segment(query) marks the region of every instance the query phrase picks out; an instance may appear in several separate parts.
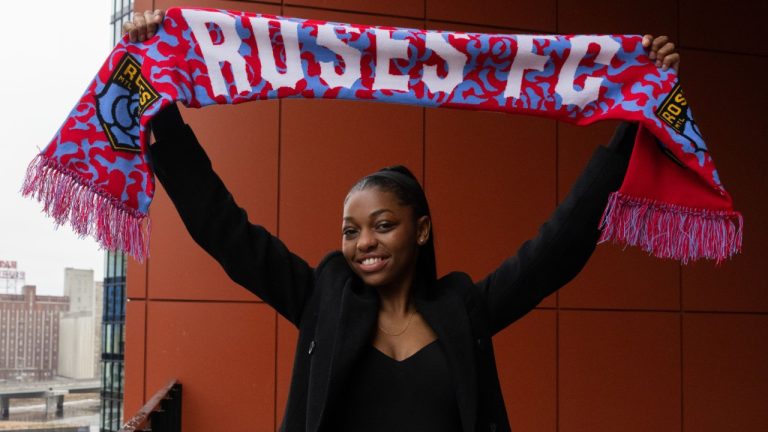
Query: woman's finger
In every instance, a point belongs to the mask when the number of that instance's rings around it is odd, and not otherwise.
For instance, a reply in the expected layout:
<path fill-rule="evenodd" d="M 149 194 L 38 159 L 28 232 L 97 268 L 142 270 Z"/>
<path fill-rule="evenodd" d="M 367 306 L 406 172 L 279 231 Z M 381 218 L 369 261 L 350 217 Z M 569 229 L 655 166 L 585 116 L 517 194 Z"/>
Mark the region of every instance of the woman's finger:
<path fill-rule="evenodd" d="M 129 35 L 129 41 L 131 42 L 135 42 L 137 41 L 138 33 L 136 27 L 133 23 L 133 22 L 128 21 L 123 24 L 123 31 Z"/>
<path fill-rule="evenodd" d="M 667 62 L 665 60 L 666 57 L 676 52 L 675 49 L 676 49 L 674 43 L 668 42 L 657 51 L 656 60 L 656 67 L 660 67 L 664 66 Z"/>
<path fill-rule="evenodd" d="M 656 37 L 653 41 L 651 47 L 652 52 L 656 52 L 669 41 L 669 38 L 665 35 L 661 35 L 663 36 Z"/>
<path fill-rule="evenodd" d="M 675 52 L 676 47 L 675 47 L 674 43 L 670 42 L 668 42 L 658 50 L 657 54 L 657 58 L 658 57 L 662 59 L 666 56 Z"/>
<path fill-rule="evenodd" d="M 160 9 L 157 9 L 153 12 L 152 17 L 152 22 L 154 25 L 154 30 L 153 34 L 156 34 L 164 18 L 164 11 Z"/>
<path fill-rule="evenodd" d="M 671 54 L 664 57 L 662 69 L 666 70 L 670 68 L 674 69 L 677 72 L 679 68 L 680 57 L 679 53 L 676 52 Z"/>
<path fill-rule="evenodd" d="M 160 9 L 156 9 L 153 13 L 153 21 L 159 26 L 162 22 L 164 18 L 164 11 Z"/>
<path fill-rule="evenodd" d="M 137 30 L 137 41 L 142 42 L 146 39 L 147 25 L 143 13 L 139 13 L 134 15 L 133 23 Z"/>
<path fill-rule="evenodd" d="M 144 19 L 147 27 L 146 34 L 147 39 L 151 38 L 155 34 L 157 29 L 157 25 L 154 19 L 153 12 L 147 9 L 144 13 Z"/>
<path fill-rule="evenodd" d="M 650 45 L 653 39 L 653 35 L 651 34 L 645 34 L 643 37 L 642 42 L 642 46 L 647 49 Z"/>

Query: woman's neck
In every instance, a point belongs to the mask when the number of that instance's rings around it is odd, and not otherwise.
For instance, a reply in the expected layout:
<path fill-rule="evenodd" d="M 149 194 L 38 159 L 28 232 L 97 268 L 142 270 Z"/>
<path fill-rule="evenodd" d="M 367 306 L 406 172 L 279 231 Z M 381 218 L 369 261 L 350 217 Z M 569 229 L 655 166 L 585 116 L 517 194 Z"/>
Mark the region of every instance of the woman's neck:
<path fill-rule="evenodd" d="M 411 304 L 412 280 L 409 280 L 405 283 L 403 283 L 398 286 L 379 287 L 377 289 L 380 299 L 380 311 L 388 314 L 405 315 L 409 313 L 411 309 Z"/>

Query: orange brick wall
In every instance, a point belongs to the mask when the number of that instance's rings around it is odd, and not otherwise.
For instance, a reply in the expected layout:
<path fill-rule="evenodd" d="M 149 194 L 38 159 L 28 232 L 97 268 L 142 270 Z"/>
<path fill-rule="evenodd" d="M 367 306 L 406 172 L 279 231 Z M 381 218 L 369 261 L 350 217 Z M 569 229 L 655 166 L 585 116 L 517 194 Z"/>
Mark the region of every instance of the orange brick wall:
<path fill-rule="evenodd" d="M 768 40 L 761 26 L 768 15 L 768 3 L 758 0 L 733 2 L 649 0 L 635 3 L 600 0 L 388 0 L 298 0 L 267 2 L 185 0 L 184 4 L 356 23 L 508 33 L 667 33 L 682 47 L 684 87 L 724 180 L 746 220 L 744 254 L 718 268 L 706 262 L 685 267 L 647 257 L 639 251 L 601 245 L 580 277 L 496 338 L 497 362 L 514 431 L 768 431 L 768 281 L 762 274 L 766 260 L 762 247 L 768 243 L 767 207 L 768 179 L 762 169 L 768 159 L 766 111 L 762 100 L 768 93 L 764 74 L 768 67 Z M 357 102 L 282 100 L 184 111 L 218 170 L 251 219 L 266 226 L 312 264 L 338 245 L 342 198 L 351 184 L 360 176 L 387 164 L 405 163 L 423 180 L 434 212 L 440 272 L 460 268 L 480 278 L 533 234 L 565 194 L 596 145 L 607 142 L 614 124 L 578 128 L 538 118 Z M 151 259 L 144 265 L 129 263 L 125 413 L 132 413 L 172 376 L 184 382 L 184 431 L 270 431 L 279 425 L 287 395 L 296 331 L 260 300 L 234 284 L 190 239 L 161 187 L 150 212 L 153 220 Z M 137 0 L 136 9 L 171 7 L 171 1 Z"/>

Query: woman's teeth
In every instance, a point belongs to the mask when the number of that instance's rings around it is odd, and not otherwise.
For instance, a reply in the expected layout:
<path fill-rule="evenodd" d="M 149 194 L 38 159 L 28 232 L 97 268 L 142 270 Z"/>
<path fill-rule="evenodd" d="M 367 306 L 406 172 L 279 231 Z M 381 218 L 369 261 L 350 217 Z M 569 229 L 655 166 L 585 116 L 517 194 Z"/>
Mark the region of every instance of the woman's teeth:
<path fill-rule="evenodd" d="M 376 257 L 374 258 L 367 258 L 362 261 L 362 264 L 367 265 L 371 265 L 376 263 L 382 260 L 382 258 Z"/>

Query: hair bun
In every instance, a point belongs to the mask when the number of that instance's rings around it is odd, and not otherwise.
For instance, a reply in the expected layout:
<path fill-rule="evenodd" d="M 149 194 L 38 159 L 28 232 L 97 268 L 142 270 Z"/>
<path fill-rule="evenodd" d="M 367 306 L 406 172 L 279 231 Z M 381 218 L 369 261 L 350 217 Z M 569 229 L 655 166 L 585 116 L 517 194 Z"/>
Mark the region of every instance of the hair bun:
<path fill-rule="evenodd" d="M 388 166 L 380 169 L 379 172 L 388 172 L 386 171 L 396 172 L 404 175 L 418 182 L 418 180 L 414 174 L 407 167 L 403 165 L 395 165 L 393 166 Z"/>

